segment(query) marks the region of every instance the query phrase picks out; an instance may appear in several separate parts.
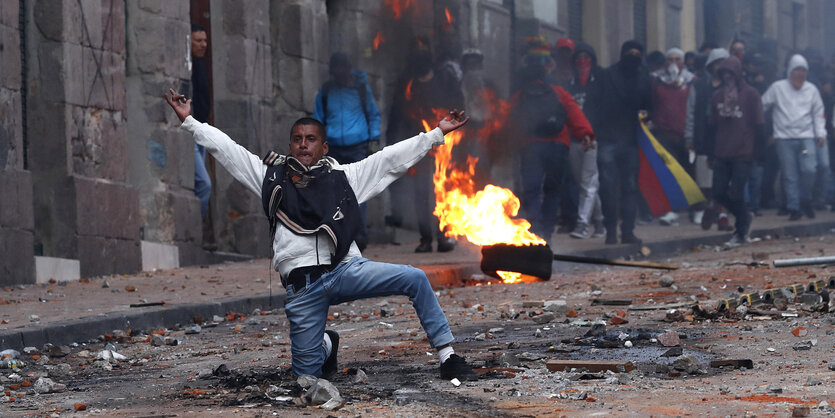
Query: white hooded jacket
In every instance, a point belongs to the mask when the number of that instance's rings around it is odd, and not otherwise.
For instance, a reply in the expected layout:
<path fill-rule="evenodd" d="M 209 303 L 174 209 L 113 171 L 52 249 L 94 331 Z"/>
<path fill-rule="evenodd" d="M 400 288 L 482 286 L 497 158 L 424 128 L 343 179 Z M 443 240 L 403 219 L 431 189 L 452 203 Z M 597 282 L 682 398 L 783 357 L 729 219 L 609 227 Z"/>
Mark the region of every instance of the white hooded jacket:
<path fill-rule="evenodd" d="M 415 164 L 431 150 L 434 145 L 444 144 L 444 137 L 439 127 L 427 133 L 421 133 L 411 138 L 386 147 L 365 159 L 355 163 L 342 165 L 333 160 L 334 169 L 343 170 L 350 185 L 356 196 L 358 204 L 369 200 L 378 194 Z M 235 142 L 220 130 L 206 123 L 201 123 L 189 115 L 180 127 L 192 134 L 196 143 L 205 147 L 234 178 L 259 196 L 267 167 L 260 158 Z M 273 241 L 273 266 L 280 274 L 282 278 L 286 278 L 292 270 L 298 267 L 331 264 L 330 255 L 334 250 L 334 244 L 328 237 L 326 232 L 321 231 L 318 237 L 311 235 L 297 235 L 279 222 Z M 362 255 L 354 241 L 342 262 Z"/>
<path fill-rule="evenodd" d="M 772 109 L 774 136 L 777 139 L 802 138 L 817 138 L 826 137 L 826 132 L 823 101 L 818 90 L 813 84 L 806 81 L 799 90 L 793 87 L 789 79 L 783 79 L 773 83 L 762 97 L 764 111 Z M 791 71 L 797 68 L 809 69 L 806 60 L 800 55 L 795 55 L 790 59 L 787 71 L 787 77 L 791 76 Z"/>

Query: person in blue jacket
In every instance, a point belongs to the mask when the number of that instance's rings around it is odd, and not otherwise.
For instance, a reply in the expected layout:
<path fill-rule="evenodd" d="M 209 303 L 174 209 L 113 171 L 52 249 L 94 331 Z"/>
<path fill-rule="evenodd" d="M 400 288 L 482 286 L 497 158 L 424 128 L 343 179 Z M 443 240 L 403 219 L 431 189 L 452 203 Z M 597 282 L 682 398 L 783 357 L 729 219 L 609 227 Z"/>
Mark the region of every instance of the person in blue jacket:
<path fill-rule="evenodd" d="M 377 107 L 365 72 L 352 68 L 348 56 L 340 51 L 331 55 L 329 68 L 331 79 L 324 83 L 317 94 L 313 117 L 323 123 L 326 127 L 329 146 L 329 155 L 342 164 L 354 163 L 365 158 L 379 147 L 380 131 L 380 113 Z M 366 225 L 366 207 L 364 203 L 361 207 L 361 219 L 362 227 L 356 241 L 362 251 L 368 243 Z"/>

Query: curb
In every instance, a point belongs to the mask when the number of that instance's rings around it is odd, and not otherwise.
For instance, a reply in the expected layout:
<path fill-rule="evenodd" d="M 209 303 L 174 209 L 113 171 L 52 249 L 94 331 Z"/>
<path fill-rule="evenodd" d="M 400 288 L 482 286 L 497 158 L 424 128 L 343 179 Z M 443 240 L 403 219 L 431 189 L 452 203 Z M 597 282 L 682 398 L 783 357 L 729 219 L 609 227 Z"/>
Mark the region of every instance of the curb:
<path fill-rule="evenodd" d="M 613 259 L 627 257 L 656 259 L 684 252 L 688 252 L 701 245 L 722 245 L 730 238 L 731 232 L 726 233 L 699 237 L 674 239 L 643 244 L 615 245 L 600 249 L 571 253 L 571 255 L 607 258 Z M 791 225 L 772 228 L 755 229 L 750 232 L 750 236 L 762 238 L 769 235 L 776 238 L 788 236 L 798 237 L 805 236 L 817 236 L 826 234 L 835 228 L 835 222 L 829 221 L 820 223 Z M 649 248 L 651 252 L 649 257 L 643 257 L 640 252 L 642 246 Z"/>
<path fill-rule="evenodd" d="M 214 315 L 225 315 L 229 312 L 240 312 L 248 314 L 255 309 L 283 308 L 286 294 L 282 293 L 273 295 L 271 300 L 269 294 L 221 299 L 215 301 L 168 305 L 161 307 L 150 307 L 128 312 L 116 312 L 71 320 L 55 322 L 40 326 L 31 326 L 0 332 L 0 350 L 9 348 L 20 350 L 28 346 L 41 347 L 47 342 L 56 345 L 63 345 L 90 340 L 118 329 L 147 329 L 173 326 L 177 324 L 192 324 L 195 316 L 210 318 Z M 422 267 L 434 289 L 454 286 L 464 281 L 467 277 L 480 271 L 477 263 L 431 265 Z"/>
<path fill-rule="evenodd" d="M 224 315 L 228 312 L 252 312 L 255 308 L 263 309 L 282 308 L 285 302 L 285 293 L 270 296 L 268 294 L 222 299 L 215 301 L 173 305 L 161 307 L 145 308 L 127 313 L 117 312 L 97 316 L 57 322 L 48 325 L 25 327 L 0 333 L 0 349 L 10 348 L 20 350 L 27 346 L 41 347 L 47 342 L 57 345 L 69 344 L 80 341 L 87 341 L 117 329 L 148 329 L 192 323 L 195 316 L 209 318 L 215 315 Z M 428 265 L 419 267 L 425 272 L 434 290 L 459 285 L 471 275 L 481 273 L 479 263 Z M 669 240 L 643 244 L 651 250 L 651 259 L 691 250 L 700 245 L 720 245 L 728 239 L 728 234 Z M 755 230 L 750 235 L 756 237 L 773 236 L 813 236 L 828 233 L 835 227 L 835 222 L 821 222 L 813 224 L 802 224 Z M 620 258 L 640 254 L 641 244 L 611 246 L 607 248 L 579 252 L 571 254 L 593 257 Z"/>

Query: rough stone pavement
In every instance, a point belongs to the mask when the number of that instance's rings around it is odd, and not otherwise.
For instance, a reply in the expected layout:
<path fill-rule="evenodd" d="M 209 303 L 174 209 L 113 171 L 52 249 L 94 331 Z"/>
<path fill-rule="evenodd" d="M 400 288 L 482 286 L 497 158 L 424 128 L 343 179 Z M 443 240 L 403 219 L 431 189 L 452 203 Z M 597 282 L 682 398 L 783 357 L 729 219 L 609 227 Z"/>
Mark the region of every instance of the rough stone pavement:
<path fill-rule="evenodd" d="M 268 259 L 257 259 L 244 262 L 192 267 L 120 276 L 108 276 L 83 279 L 79 282 L 39 284 L 0 289 L 0 348 L 21 348 L 25 346 L 40 346 L 46 342 L 60 344 L 89 339 L 116 329 L 137 329 L 190 324 L 196 315 L 207 320 L 216 314 L 222 315 L 230 311 L 247 312 L 257 308 L 282 307 L 284 294 L 277 273 L 272 273 L 272 301 L 269 297 L 270 272 Z M 478 273 L 479 247 L 462 242 L 454 251 L 447 253 L 414 254 L 413 249 L 418 244 L 404 239 L 403 245 L 371 245 L 364 254 L 368 259 L 396 263 L 411 264 L 425 270 L 436 288 L 455 284 Z M 656 224 L 639 226 L 635 233 L 644 240 L 643 250 L 656 259 L 703 245 L 718 246 L 730 237 L 730 232 L 705 231 L 682 216 L 680 225 L 667 227 Z M 835 214 L 821 211 L 816 219 L 789 223 L 785 217 L 776 217 L 771 211 L 768 216 L 754 218 L 752 237 L 767 237 L 817 235 L 830 233 L 835 227 Z M 554 246 L 557 253 L 610 257 L 641 257 L 642 245 L 605 245 L 602 239 L 575 240 L 565 235 L 554 235 Z M 162 306 L 131 307 L 132 304 L 152 304 L 164 302 Z M 555 270 L 556 279 L 561 272 Z"/>

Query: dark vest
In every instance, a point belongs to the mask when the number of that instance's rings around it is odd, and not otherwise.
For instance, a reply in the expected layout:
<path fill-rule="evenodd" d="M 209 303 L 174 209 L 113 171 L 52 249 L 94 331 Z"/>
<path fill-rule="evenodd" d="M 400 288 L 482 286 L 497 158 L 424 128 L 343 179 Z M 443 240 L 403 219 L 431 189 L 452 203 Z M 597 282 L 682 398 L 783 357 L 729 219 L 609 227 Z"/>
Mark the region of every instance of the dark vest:
<path fill-rule="evenodd" d="M 279 222 L 295 234 L 302 235 L 316 234 L 321 230 L 326 231 L 334 243 L 335 251 L 331 256 L 331 266 L 333 267 L 343 260 L 361 227 L 361 220 L 358 202 L 343 170 L 334 170 L 327 159 L 323 164 L 309 169 L 292 157 L 279 155 L 272 151 L 263 161 L 268 166 L 266 175 L 262 184 L 262 200 L 263 208 L 270 224 L 270 234 L 273 238 Z"/>

